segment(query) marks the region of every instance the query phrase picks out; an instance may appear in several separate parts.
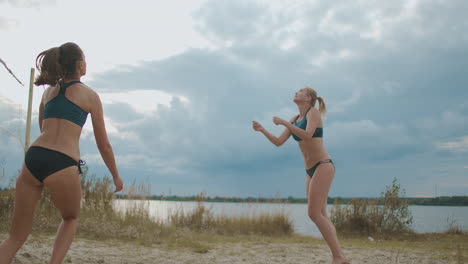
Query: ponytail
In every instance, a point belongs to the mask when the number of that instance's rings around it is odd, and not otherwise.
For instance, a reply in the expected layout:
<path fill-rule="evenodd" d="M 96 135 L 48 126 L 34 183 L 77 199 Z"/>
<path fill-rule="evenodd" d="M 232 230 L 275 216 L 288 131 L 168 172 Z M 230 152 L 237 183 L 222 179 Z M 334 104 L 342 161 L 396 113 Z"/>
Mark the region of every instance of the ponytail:
<path fill-rule="evenodd" d="M 57 47 L 51 48 L 39 54 L 36 59 L 36 68 L 39 70 L 40 74 L 36 79 L 35 84 L 36 86 L 48 84 L 49 85 L 55 86 L 60 79 L 67 78 L 74 75 L 77 70 L 76 66 L 78 61 L 84 59 L 82 50 L 76 43 L 69 42 Z"/>
<path fill-rule="evenodd" d="M 318 106 L 319 111 L 323 117 L 324 116 L 325 116 L 327 111 L 325 101 L 324 103 L 323 97 L 319 96 L 317 96 L 317 100 L 319 104 L 319 108 Z"/>
<path fill-rule="evenodd" d="M 311 98 L 311 99 L 310 103 L 312 107 L 315 107 L 317 100 L 318 102 L 318 109 L 322 116 L 325 116 L 327 111 L 326 109 L 326 105 L 323 99 L 323 97 L 317 95 L 317 93 L 313 88 L 306 86 L 303 88 L 306 89 L 307 93 Z"/>
<path fill-rule="evenodd" d="M 60 63 L 59 65 L 60 49 L 57 47 L 55 47 L 42 52 L 37 56 L 36 61 L 36 67 L 40 73 L 40 74 L 36 79 L 34 83 L 36 86 L 48 84 L 53 86 L 57 84 L 57 83 L 61 78 L 62 73 Z"/>

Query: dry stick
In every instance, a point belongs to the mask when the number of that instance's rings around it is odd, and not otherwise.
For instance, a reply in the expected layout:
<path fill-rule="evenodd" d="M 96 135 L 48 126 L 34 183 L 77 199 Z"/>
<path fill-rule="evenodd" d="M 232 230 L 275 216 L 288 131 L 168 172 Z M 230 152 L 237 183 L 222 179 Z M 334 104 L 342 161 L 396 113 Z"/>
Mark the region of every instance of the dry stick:
<path fill-rule="evenodd" d="M 25 85 L 15 76 L 15 75 L 8 67 L 4 61 L 0 58 L 0 63 L 2 63 L 9 73 L 23 86 Z"/>

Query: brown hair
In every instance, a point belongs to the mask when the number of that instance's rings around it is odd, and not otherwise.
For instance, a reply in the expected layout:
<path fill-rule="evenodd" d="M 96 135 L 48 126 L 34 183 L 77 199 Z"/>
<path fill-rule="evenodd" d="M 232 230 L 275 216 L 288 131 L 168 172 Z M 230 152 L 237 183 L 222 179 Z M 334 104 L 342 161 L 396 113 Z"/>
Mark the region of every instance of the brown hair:
<path fill-rule="evenodd" d="M 327 110 L 326 109 L 326 105 L 324 101 L 323 97 L 317 95 L 317 93 L 313 88 L 305 86 L 304 88 L 309 96 L 311 97 L 311 101 L 310 102 L 312 107 L 315 107 L 316 102 L 318 101 L 319 103 L 318 109 L 322 116 L 326 115 Z"/>
<path fill-rule="evenodd" d="M 38 86 L 46 84 L 51 85 L 56 85 L 59 80 L 66 77 L 70 77 L 71 75 L 75 74 L 76 70 L 76 62 L 83 59 L 83 53 L 81 49 L 76 43 L 69 42 L 57 47 L 51 48 L 47 50 L 42 52 L 37 56 L 36 61 L 36 68 L 39 70 L 40 74 L 36 79 L 34 84 Z"/>

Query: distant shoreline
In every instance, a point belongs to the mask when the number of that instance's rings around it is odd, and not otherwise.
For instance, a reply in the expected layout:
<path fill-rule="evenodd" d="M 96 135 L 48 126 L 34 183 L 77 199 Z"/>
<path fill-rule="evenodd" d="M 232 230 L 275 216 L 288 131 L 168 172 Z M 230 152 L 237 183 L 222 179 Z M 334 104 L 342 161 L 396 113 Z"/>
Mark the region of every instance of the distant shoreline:
<path fill-rule="evenodd" d="M 224 203 L 278 203 L 301 204 L 306 204 L 307 202 L 306 198 L 296 198 L 292 197 L 282 198 L 270 198 L 258 197 L 260 198 L 250 197 L 245 198 L 237 197 L 221 197 L 217 196 L 213 197 L 205 196 L 183 196 L 173 195 L 167 196 L 163 195 L 141 196 L 140 197 L 132 195 L 132 199 L 158 200 L 165 201 L 191 202 L 194 201 L 213 202 Z M 468 196 L 443 196 L 439 197 L 424 198 L 414 197 L 401 198 L 410 205 L 433 206 L 468 206 Z M 367 198 L 359 197 L 353 198 L 333 197 L 329 197 L 327 203 L 330 204 L 334 204 L 336 200 L 337 204 L 349 204 L 352 199 L 367 200 L 372 200 L 381 205 L 382 198 Z M 117 199 L 127 199 L 128 195 L 117 195 Z"/>

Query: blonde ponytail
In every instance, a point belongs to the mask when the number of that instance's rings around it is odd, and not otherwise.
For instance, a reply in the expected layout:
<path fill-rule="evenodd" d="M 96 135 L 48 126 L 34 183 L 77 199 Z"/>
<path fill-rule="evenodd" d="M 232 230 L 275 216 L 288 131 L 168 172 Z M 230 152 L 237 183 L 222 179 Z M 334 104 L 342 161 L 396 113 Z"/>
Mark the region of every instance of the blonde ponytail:
<path fill-rule="evenodd" d="M 327 112 L 326 105 L 324 101 L 323 97 L 319 96 L 317 96 L 317 100 L 319 103 L 319 108 L 318 106 L 319 111 L 323 117 L 324 116 L 325 116 Z"/>
<path fill-rule="evenodd" d="M 323 97 L 317 95 L 317 93 L 313 88 L 306 86 L 307 87 L 303 87 L 306 89 L 307 93 L 311 98 L 311 100 L 310 102 L 312 107 L 315 107 L 317 100 L 318 102 L 318 109 L 322 116 L 325 116 L 326 114 L 326 105 L 324 101 Z"/>

